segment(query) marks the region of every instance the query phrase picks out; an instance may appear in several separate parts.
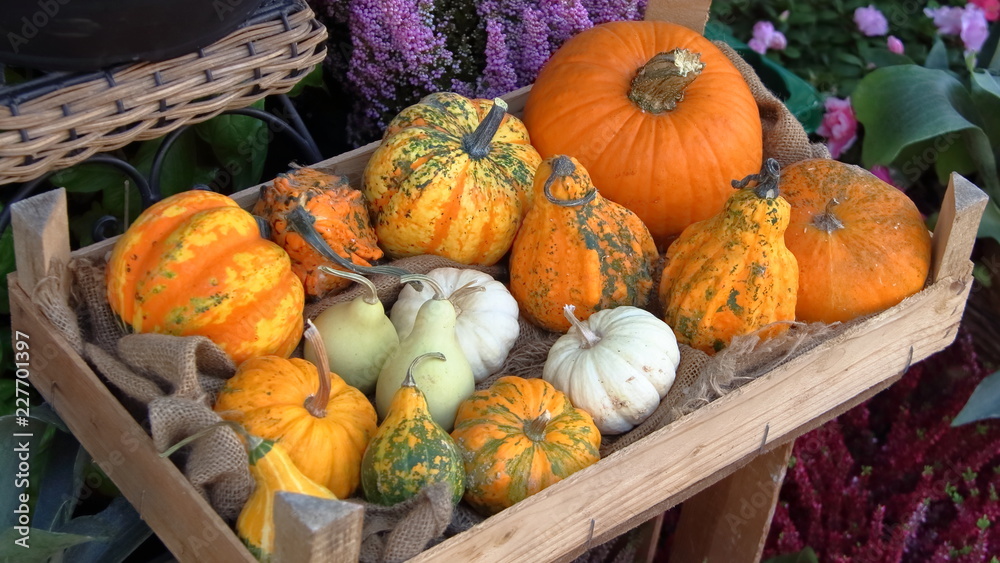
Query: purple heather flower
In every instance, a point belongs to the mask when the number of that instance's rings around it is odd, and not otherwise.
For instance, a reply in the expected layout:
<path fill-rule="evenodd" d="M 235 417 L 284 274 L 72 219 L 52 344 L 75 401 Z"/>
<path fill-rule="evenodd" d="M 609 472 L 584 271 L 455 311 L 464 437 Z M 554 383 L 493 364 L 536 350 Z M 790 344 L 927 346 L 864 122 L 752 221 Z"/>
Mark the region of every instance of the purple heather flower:
<path fill-rule="evenodd" d="M 550 55 L 548 36 L 548 28 L 543 20 L 540 12 L 531 6 L 525 6 L 521 16 L 522 30 L 519 35 L 520 43 L 520 54 L 519 69 L 524 76 L 519 77 L 528 82 L 533 81 L 542 66 L 548 59 Z"/>
<path fill-rule="evenodd" d="M 962 18 L 964 13 L 964 9 L 959 7 L 945 6 L 934 9 L 930 8 L 924 8 L 925 15 L 932 18 L 935 25 L 941 35 L 956 35 L 960 33 L 962 29 Z"/>
<path fill-rule="evenodd" d="M 832 158 L 837 158 L 856 142 L 857 121 L 849 99 L 842 99 L 834 97 L 828 97 L 825 102 L 826 112 L 819 127 L 817 128 L 816 133 L 826 138 Z"/>
<path fill-rule="evenodd" d="M 502 24 L 498 20 L 492 19 L 487 21 L 486 66 L 480 81 L 479 95 L 485 97 L 493 97 L 505 94 L 517 88 L 518 84 L 516 75 L 510 61 L 510 54 L 507 46 L 506 39 Z"/>
<path fill-rule="evenodd" d="M 890 52 L 897 54 L 904 54 L 904 46 L 901 40 L 894 36 L 890 35 L 887 40 L 887 47 Z"/>
<path fill-rule="evenodd" d="M 886 18 L 878 8 L 871 4 L 866 7 L 860 7 L 855 10 L 854 17 L 854 21 L 861 32 L 867 36 L 878 36 L 885 35 L 888 31 L 888 22 Z"/>
<path fill-rule="evenodd" d="M 787 47 L 787 41 L 782 32 L 776 30 L 772 22 L 766 21 L 758 21 L 753 28 L 753 37 L 748 43 L 751 49 L 761 54 L 765 54 L 768 49 L 782 50 Z"/>
<path fill-rule="evenodd" d="M 989 33 L 988 24 L 985 13 L 979 6 L 970 3 L 966 6 L 961 18 L 961 27 L 960 36 L 967 51 L 975 52 L 979 52 Z"/>

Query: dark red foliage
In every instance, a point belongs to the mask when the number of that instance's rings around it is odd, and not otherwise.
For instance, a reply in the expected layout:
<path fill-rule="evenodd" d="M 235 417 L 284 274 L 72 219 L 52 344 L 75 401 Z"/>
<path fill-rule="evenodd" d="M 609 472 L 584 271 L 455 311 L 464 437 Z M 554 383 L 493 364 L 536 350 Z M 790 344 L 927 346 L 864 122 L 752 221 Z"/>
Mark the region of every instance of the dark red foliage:
<path fill-rule="evenodd" d="M 962 331 L 952 346 L 913 367 L 892 387 L 833 421 L 798 439 L 769 535 L 764 558 L 812 547 L 822 562 L 922 563 L 933 562 L 990 563 L 1000 550 L 1000 420 L 952 428 L 949 423 L 961 409 L 978 383 L 988 374 L 974 352 L 970 336 Z"/>

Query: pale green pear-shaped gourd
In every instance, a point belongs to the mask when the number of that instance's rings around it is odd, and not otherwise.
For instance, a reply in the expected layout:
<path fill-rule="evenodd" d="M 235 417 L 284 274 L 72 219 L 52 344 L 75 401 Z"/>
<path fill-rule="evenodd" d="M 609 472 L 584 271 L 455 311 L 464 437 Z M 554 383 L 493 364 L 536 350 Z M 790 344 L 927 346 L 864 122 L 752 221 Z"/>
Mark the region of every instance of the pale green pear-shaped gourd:
<path fill-rule="evenodd" d="M 384 365 L 378 378 L 376 393 L 376 407 L 381 420 L 387 415 L 393 396 L 405 379 L 409 367 L 416 357 L 429 353 L 442 353 L 448 359 L 437 364 L 434 369 L 423 370 L 416 376 L 416 385 L 424 393 L 432 419 L 449 432 L 453 429 L 454 421 L 460 403 L 472 395 L 475 389 L 475 381 L 472 369 L 458 341 L 455 328 L 457 317 L 454 307 L 434 280 L 423 275 L 415 274 L 400 277 L 404 283 L 417 282 L 426 283 L 435 290 L 435 296 L 420 307 L 410 333 L 402 339 L 397 350 Z"/>
<path fill-rule="evenodd" d="M 375 390 L 382 367 L 399 345 L 398 335 L 377 294 L 377 290 L 370 280 L 358 274 L 320 266 L 326 273 L 347 278 L 362 284 L 367 292 L 351 301 L 334 304 L 318 315 L 313 321 L 322 337 L 327 353 L 330 369 L 352 386 L 367 394 Z M 317 365 L 315 351 L 307 346 L 304 352 L 305 359 Z"/>

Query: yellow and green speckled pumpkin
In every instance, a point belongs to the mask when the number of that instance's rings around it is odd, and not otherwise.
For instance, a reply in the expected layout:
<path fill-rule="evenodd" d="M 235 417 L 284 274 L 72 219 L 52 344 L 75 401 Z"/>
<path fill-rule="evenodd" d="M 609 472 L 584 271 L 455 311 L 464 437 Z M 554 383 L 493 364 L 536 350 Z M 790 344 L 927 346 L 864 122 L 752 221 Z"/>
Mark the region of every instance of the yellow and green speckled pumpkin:
<path fill-rule="evenodd" d="M 147 208 L 117 242 L 107 266 L 107 296 L 112 310 L 136 333 L 154 332 L 183 336 L 198 335 L 208 337 L 239 363 L 253 356 L 272 354 L 287 357 L 296 347 L 301 336 L 304 295 L 302 284 L 292 272 L 288 255 L 277 245 L 261 237 L 255 219 L 228 197 L 208 191 L 192 190 L 169 197 Z"/>
<path fill-rule="evenodd" d="M 392 258 L 429 254 L 442 256 L 464 264 L 492 265 L 506 254 L 529 204 L 532 179 L 540 159 L 519 119 L 505 112 L 506 106 L 501 100 L 468 99 L 455 93 L 434 93 L 405 109 L 392 120 L 365 170 L 363 190 L 368 201 L 379 243 Z"/>
<path fill-rule="evenodd" d="M 274 546 L 275 531 L 274 520 L 274 497 L 277 492 L 282 491 L 295 493 L 333 500 L 337 498 L 331 491 L 306 477 L 294 464 L 284 447 L 275 441 L 264 439 L 251 435 L 246 435 L 250 472 L 255 482 L 255 489 L 243 507 L 236 522 L 236 532 L 248 549 L 261 563 L 271 562 Z"/>
<path fill-rule="evenodd" d="M 313 221 L 312 226 L 338 255 L 360 266 L 369 266 L 383 255 L 370 222 L 367 208 L 361 192 L 349 186 L 347 178 L 308 168 L 300 168 L 277 178 L 269 185 L 262 187 L 260 196 L 253 210 L 254 214 L 265 219 L 271 227 L 270 238 L 286 250 L 292 262 L 292 269 L 303 283 L 308 296 L 318 296 L 342 290 L 351 284 L 351 280 L 326 273 L 318 266 L 323 265 L 337 269 L 343 269 L 326 259 L 299 234 L 289 229 L 288 213 L 297 207 L 305 210 Z"/>
<path fill-rule="evenodd" d="M 457 504 L 463 496 L 465 473 L 461 456 L 452 438 L 431 416 L 423 394 L 416 385 L 413 372 L 417 364 L 430 358 L 445 360 L 444 354 L 428 353 L 417 357 L 411 362 L 405 378 L 393 397 L 387 415 L 365 452 L 362 464 L 362 486 L 367 500 L 380 505 L 394 505 L 416 496 L 423 487 L 444 481 L 452 491 L 452 501 Z"/>
<path fill-rule="evenodd" d="M 467 475 L 465 499 L 478 510 L 489 515 L 498 512 L 598 461 L 601 435 L 589 414 L 573 406 L 564 394 L 544 380 L 505 376 L 498 379 L 489 389 L 478 391 L 461 405 L 452 434 L 463 456 Z"/>
<path fill-rule="evenodd" d="M 297 467 L 309 478 L 326 487 L 340 498 L 348 498 L 356 489 L 360 480 L 361 458 L 369 441 L 376 430 L 377 415 L 373 406 L 362 393 L 328 370 L 327 356 L 317 329 L 310 323 L 305 333 L 306 339 L 316 350 L 319 367 L 299 358 L 286 359 L 274 356 L 255 357 L 243 363 L 218 394 L 214 409 L 223 419 L 239 423 L 250 433 L 282 444 Z"/>
<path fill-rule="evenodd" d="M 778 193 L 778 162 L 768 158 L 765 170 L 736 184 L 743 187 L 731 197 L 720 214 L 689 226 L 669 248 L 658 294 L 665 310 L 664 319 L 673 329 L 678 341 L 712 354 L 727 346 L 733 337 L 750 333 L 772 323 L 794 320 L 798 286 L 798 267 L 795 257 L 785 244 L 784 235 L 789 224 L 790 206 Z M 761 338 L 772 337 L 787 330 L 789 324 L 776 324 L 760 333 Z"/>
<path fill-rule="evenodd" d="M 597 311 L 623 305 L 644 307 L 654 288 L 652 273 L 658 254 L 653 239 L 636 214 L 598 194 L 587 171 L 575 159 L 565 156 L 556 156 L 540 164 L 534 181 L 535 199 L 513 244 L 510 261 L 510 288 L 524 316 L 533 323 L 548 330 L 566 332 L 571 326 L 563 312 L 565 305 L 574 305 L 579 320 L 584 320 Z"/>

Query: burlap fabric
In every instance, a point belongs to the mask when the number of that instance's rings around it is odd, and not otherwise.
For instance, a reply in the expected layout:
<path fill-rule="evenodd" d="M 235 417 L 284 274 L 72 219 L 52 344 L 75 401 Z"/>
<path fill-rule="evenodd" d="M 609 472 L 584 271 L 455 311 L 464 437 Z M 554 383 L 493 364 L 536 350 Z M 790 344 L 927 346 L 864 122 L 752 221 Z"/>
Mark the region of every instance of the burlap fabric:
<path fill-rule="evenodd" d="M 74 281 L 72 305 L 62 298 L 58 277 L 41 281 L 32 299 L 74 346 L 127 400 L 145 409 L 154 443 L 161 451 L 219 419 L 210 409 L 215 394 L 234 369 L 225 354 L 205 339 L 125 334 L 106 302 L 102 265 L 77 262 L 71 266 Z M 673 388 L 650 418 L 624 436 L 605 436 L 602 455 L 619 450 L 746 383 L 845 329 L 840 326 L 796 324 L 784 336 L 762 342 L 754 335 L 738 338 L 726 349 L 713 357 L 682 345 L 681 361 Z M 366 506 L 361 560 L 368 562 L 403 561 L 442 540 L 480 523 L 483 518 L 464 505 L 453 507 L 442 491 L 432 486 L 410 501 L 394 507 Z M 194 442 L 181 461 L 187 476 L 225 518 L 234 519 L 252 487 L 243 447 L 234 433 L 226 427 Z M 824 145 L 812 144 L 794 116 L 761 82 L 752 69 L 727 45 L 716 43 L 742 73 L 758 104 L 764 135 L 764 156 L 776 158 L 783 166 L 805 159 L 830 156 Z M 539 378 L 550 347 L 560 335 L 536 328 L 522 319 L 520 336 L 501 370 L 477 386 L 484 389 L 501 375 L 510 374 Z M 458 265 L 442 258 L 425 256 L 400 260 L 391 264 L 419 274 L 441 267 Z M 396 277 L 381 274 L 372 278 L 388 311 L 402 289 Z M 306 317 L 313 318 L 332 304 L 359 297 L 364 290 L 356 285 L 341 294 L 307 304 Z M 504 281 L 507 274 L 503 266 L 475 268 Z M 658 315 L 660 306 L 654 302 L 649 308 Z M 596 549 L 594 557 L 580 560 L 602 560 Z"/>

